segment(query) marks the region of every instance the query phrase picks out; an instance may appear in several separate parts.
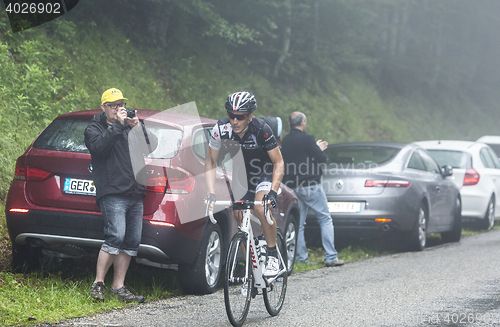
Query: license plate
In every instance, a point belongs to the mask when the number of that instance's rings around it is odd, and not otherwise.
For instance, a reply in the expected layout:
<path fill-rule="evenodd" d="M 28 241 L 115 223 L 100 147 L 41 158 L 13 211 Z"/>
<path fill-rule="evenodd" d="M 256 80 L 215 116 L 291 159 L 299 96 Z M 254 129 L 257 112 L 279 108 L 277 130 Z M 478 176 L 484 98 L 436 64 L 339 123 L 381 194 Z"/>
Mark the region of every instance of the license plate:
<path fill-rule="evenodd" d="M 70 178 L 66 178 L 64 183 L 63 192 L 67 194 L 74 194 L 81 195 L 96 196 L 96 189 L 93 180 L 87 180 Z"/>
<path fill-rule="evenodd" d="M 338 213 L 359 213 L 361 210 L 361 203 L 357 202 L 329 202 L 328 204 L 329 212 Z"/>

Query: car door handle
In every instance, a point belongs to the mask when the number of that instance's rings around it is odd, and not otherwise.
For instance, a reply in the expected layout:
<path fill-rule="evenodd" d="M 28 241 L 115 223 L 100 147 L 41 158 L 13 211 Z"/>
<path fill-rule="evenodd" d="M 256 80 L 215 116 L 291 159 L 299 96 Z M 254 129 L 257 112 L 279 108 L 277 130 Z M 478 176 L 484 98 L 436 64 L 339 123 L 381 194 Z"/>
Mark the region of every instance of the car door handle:
<path fill-rule="evenodd" d="M 441 188 L 440 186 L 436 186 L 435 188 L 438 192 L 442 189 Z"/>

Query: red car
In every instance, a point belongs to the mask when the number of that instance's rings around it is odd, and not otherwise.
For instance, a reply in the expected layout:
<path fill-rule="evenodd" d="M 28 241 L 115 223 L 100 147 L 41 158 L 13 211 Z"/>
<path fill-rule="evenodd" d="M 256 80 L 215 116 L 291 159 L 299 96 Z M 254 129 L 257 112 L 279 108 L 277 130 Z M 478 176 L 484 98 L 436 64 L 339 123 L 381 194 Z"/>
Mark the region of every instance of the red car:
<path fill-rule="evenodd" d="M 231 209 L 224 209 L 217 214 L 218 224 L 214 226 L 206 216 L 203 199 L 206 194 L 204 167 L 208 139 L 215 120 L 186 114 L 165 111 L 137 110 L 137 115 L 159 139 L 158 148 L 145 159 L 148 172 L 147 195 L 144 201 L 143 234 L 136 261 L 141 264 L 170 269 L 178 269 L 183 292 L 201 294 L 214 292 L 219 278 L 230 238 L 238 229 Z M 24 154 L 17 159 L 14 178 L 10 187 L 5 208 L 8 231 L 12 242 L 13 258 L 13 268 L 18 271 L 37 268 L 44 257 L 77 258 L 90 254 L 97 254 L 103 241 L 103 219 L 95 200 L 95 192 L 91 175 L 91 157 L 84 143 L 84 131 L 90 119 L 101 110 L 87 110 L 60 115 L 42 132 Z M 293 270 L 299 212 L 298 202 L 292 190 L 282 184 L 278 199 L 278 206 L 272 212 L 279 226 L 286 235 L 289 273 Z M 227 188 L 222 170 L 217 168 L 217 188 Z"/>

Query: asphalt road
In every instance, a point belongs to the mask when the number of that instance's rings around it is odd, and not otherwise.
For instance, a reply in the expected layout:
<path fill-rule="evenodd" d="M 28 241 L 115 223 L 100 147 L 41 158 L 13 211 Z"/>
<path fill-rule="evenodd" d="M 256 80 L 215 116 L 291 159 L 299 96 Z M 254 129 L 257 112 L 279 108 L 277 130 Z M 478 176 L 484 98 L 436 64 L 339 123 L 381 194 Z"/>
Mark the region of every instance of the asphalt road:
<path fill-rule="evenodd" d="M 290 275 L 284 308 L 277 317 L 269 317 L 260 295 L 252 301 L 249 315 L 244 326 L 479 326 L 500 326 L 500 231 L 493 231 L 479 235 L 466 237 L 459 242 L 429 248 L 422 252 L 409 252 L 369 259 L 335 268 L 324 268 L 309 272 Z M 231 326 L 225 313 L 223 290 L 204 296 L 186 296 L 157 301 L 83 318 L 62 322 L 58 326 Z"/>

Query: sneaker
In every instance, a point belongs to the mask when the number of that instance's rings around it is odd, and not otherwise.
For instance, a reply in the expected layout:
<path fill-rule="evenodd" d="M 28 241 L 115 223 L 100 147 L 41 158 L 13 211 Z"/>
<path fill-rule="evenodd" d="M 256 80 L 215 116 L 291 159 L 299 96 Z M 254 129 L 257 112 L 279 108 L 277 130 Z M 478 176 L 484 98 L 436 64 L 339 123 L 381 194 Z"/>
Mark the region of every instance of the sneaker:
<path fill-rule="evenodd" d="M 327 267 L 335 267 L 344 265 L 344 261 L 339 259 L 338 260 L 330 262 L 326 262 L 325 265 Z"/>
<path fill-rule="evenodd" d="M 271 256 L 268 256 L 267 262 L 265 270 L 263 274 L 266 277 L 271 277 L 276 276 L 279 272 L 279 262 L 278 258 L 270 255 Z"/>
<path fill-rule="evenodd" d="M 109 294 L 113 296 L 122 301 L 129 302 L 135 302 L 140 303 L 144 302 L 144 296 L 140 295 L 137 295 L 135 291 L 130 287 L 128 287 L 124 286 L 116 290 L 111 288 L 109 290 Z M 128 288 L 132 289 L 133 293 Z"/>
<path fill-rule="evenodd" d="M 104 302 L 105 300 L 104 292 L 105 286 L 106 285 L 102 282 L 94 282 L 91 287 L 89 293 L 91 297 L 95 300 L 100 302 Z"/>
<path fill-rule="evenodd" d="M 241 291 L 242 296 L 246 298 L 248 293 L 248 281 L 245 281 L 242 286 Z"/>

